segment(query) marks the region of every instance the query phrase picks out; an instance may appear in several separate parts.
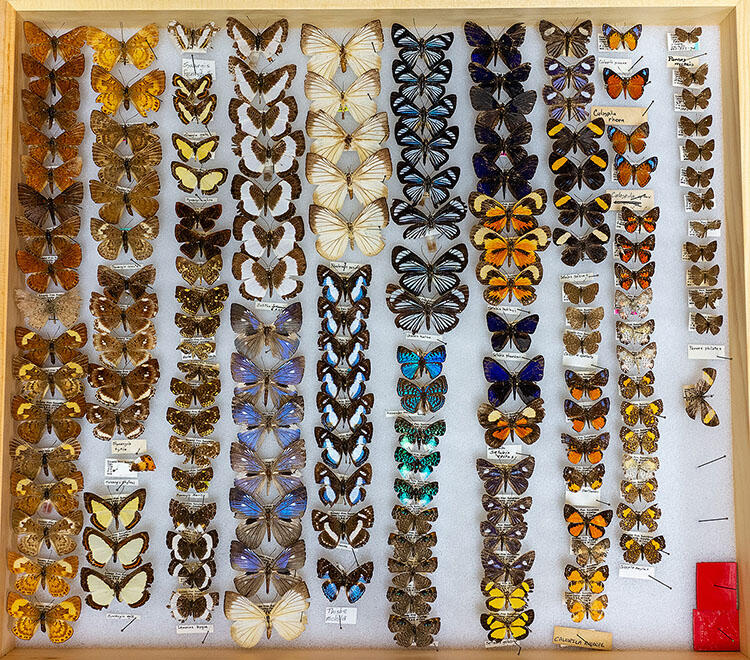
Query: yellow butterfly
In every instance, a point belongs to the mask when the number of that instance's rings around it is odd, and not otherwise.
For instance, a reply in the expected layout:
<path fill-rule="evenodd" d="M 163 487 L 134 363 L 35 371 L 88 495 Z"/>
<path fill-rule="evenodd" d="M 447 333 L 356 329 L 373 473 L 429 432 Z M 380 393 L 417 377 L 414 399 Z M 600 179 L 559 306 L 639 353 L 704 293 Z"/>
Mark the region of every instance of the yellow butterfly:
<path fill-rule="evenodd" d="M 333 261 L 339 260 L 349 246 L 352 250 L 356 246 L 366 256 L 373 256 L 381 252 L 385 244 L 381 231 L 390 221 L 385 198 L 379 198 L 363 208 L 353 220 L 347 220 L 337 213 L 322 206 L 311 205 L 309 210 L 310 216 L 310 228 L 317 234 L 316 247 L 318 253 L 326 259 Z"/>
<path fill-rule="evenodd" d="M 131 85 L 125 85 L 115 78 L 105 68 L 93 64 L 91 72 L 91 86 L 98 94 L 95 101 L 102 104 L 102 112 L 109 115 L 115 114 L 121 103 L 127 111 L 129 110 L 131 103 L 140 114 L 145 117 L 149 111 L 158 111 L 160 104 L 158 96 L 164 92 L 166 79 L 164 70 L 153 70 L 148 73 Z"/>
<path fill-rule="evenodd" d="M 354 170 L 345 172 L 329 161 L 318 154 L 311 153 L 307 155 L 306 166 L 307 181 L 316 186 L 312 201 L 336 212 L 340 210 L 347 195 L 351 199 L 356 196 L 357 200 L 363 204 L 368 204 L 381 197 L 387 197 L 387 187 L 385 182 L 392 175 L 392 165 L 388 148 L 377 151 L 370 156 Z"/>
<path fill-rule="evenodd" d="M 529 627 L 534 620 L 534 610 L 529 609 L 525 611 L 516 613 L 512 613 L 505 615 L 493 613 L 489 614 L 483 613 L 480 618 L 480 622 L 484 629 L 488 631 L 488 639 L 491 641 L 501 641 L 507 638 L 517 640 L 522 640 L 529 636 L 530 631 Z"/>
<path fill-rule="evenodd" d="M 47 562 L 37 562 L 21 554 L 13 552 L 8 552 L 7 563 L 9 571 L 19 576 L 15 581 L 14 588 L 23 595 L 33 595 L 41 585 L 42 590 L 47 590 L 51 596 L 57 598 L 66 596 L 70 592 L 70 587 L 67 581 L 76 576 L 79 564 L 78 558 L 74 555 L 60 559 L 51 563 Z"/>
<path fill-rule="evenodd" d="M 149 599 L 150 595 L 148 589 L 153 581 L 153 566 L 149 563 L 141 566 L 130 573 L 111 577 L 106 574 L 101 574 L 88 567 L 84 567 L 81 571 L 81 586 L 88 594 L 86 598 L 87 605 L 97 610 L 108 608 L 112 601 L 116 599 L 132 608 L 140 607 Z"/>
<path fill-rule="evenodd" d="M 18 594 L 11 592 L 8 596 L 6 609 L 9 615 L 16 620 L 11 630 L 15 636 L 23 640 L 31 640 L 39 626 L 45 632 L 53 643 L 61 643 L 66 641 L 73 635 L 73 628 L 67 621 L 75 621 L 79 618 L 81 611 L 81 600 L 79 596 L 74 596 L 53 606 L 41 605 L 32 603 Z"/>
<path fill-rule="evenodd" d="M 218 135 L 212 135 L 195 142 L 174 132 L 172 135 L 172 144 L 176 150 L 179 158 L 185 162 L 192 159 L 202 163 L 212 157 L 218 146 L 220 138 Z"/>
<path fill-rule="evenodd" d="M 211 121 L 217 104 L 217 96 L 213 94 L 196 102 L 177 96 L 173 96 L 173 105 L 181 122 L 186 125 L 194 121 L 204 125 Z"/>
<path fill-rule="evenodd" d="M 301 31 L 301 49 L 304 54 L 309 56 L 308 70 L 331 80 L 339 65 L 344 73 L 349 66 L 357 76 L 372 69 L 379 70 L 381 65 L 379 52 L 384 44 L 382 28 L 379 20 L 374 20 L 359 28 L 345 43 L 340 44 L 319 28 L 310 24 L 303 24 Z"/>
<path fill-rule="evenodd" d="M 378 71 L 373 69 L 368 71 L 358 78 L 345 90 L 340 89 L 336 84 L 313 72 L 308 72 L 305 79 L 304 86 L 306 96 L 311 102 L 310 108 L 311 112 L 322 111 L 332 117 L 341 112 L 343 118 L 346 112 L 350 112 L 354 120 L 358 123 L 362 123 L 376 112 L 377 107 L 374 99 L 380 94 L 380 76 Z"/>
<path fill-rule="evenodd" d="M 358 155 L 361 162 L 378 150 L 380 146 L 389 136 L 389 129 L 386 112 L 381 112 L 372 116 L 350 133 L 343 129 L 335 119 L 322 111 L 308 113 L 306 121 L 306 130 L 310 138 L 314 140 L 311 146 L 311 151 L 320 155 L 333 163 L 337 163 L 344 151 L 355 151 Z"/>
<path fill-rule="evenodd" d="M 93 63 L 109 71 L 121 60 L 125 64 L 132 63 L 137 69 L 146 69 L 155 59 L 154 49 L 157 45 L 159 40 L 159 28 L 155 22 L 142 28 L 126 41 L 119 40 L 94 27 L 88 27 L 86 35 L 87 42 L 94 52 Z"/>
<path fill-rule="evenodd" d="M 171 171 L 173 176 L 178 183 L 178 188 L 189 193 L 196 191 L 200 194 L 207 195 L 213 194 L 218 190 L 219 186 L 225 182 L 228 176 L 228 172 L 227 168 L 217 168 L 202 170 L 196 169 L 174 160 L 171 165 Z"/>

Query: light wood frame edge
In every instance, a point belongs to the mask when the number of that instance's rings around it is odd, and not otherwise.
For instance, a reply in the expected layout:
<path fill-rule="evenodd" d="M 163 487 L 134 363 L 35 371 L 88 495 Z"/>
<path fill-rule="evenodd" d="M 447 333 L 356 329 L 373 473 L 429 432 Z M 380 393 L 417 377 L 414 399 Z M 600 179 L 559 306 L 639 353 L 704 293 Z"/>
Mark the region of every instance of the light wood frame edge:
<path fill-rule="evenodd" d="M 748 178 L 750 152 L 750 0 L 661 0 L 656 5 L 648 0 L 598 0 L 595 13 L 606 13 L 609 20 L 628 19 L 633 7 L 642 11 L 644 22 L 675 23 L 676 10 L 687 12 L 681 23 L 708 21 L 720 23 L 722 42 L 722 75 L 725 161 L 725 198 L 728 256 L 725 284 L 729 305 L 732 392 L 735 523 L 739 575 L 742 653 L 712 653 L 701 656 L 713 660 L 733 660 L 749 656 L 750 601 L 745 596 L 750 587 L 750 369 L 747 350 L 750 340 L 747 316 L 750 305 L 750 269 L 744 266 L 750 239 L 750 182 Z M 0 105 L 0 215 L 0 305 L 0 361 L 4 378 L 0 390 L 0 418 L 5 439 L 11 437 L 12 425 L 6 409 L 13 386 L 7 355 L 16 321 L 12 292 L 18 283 L 13 256 L 15 240 L 13 225 L 18 155 L 16 128 L 19 112 L 16 82 L 20 77 L 17 54 L 21 35 L 19 15 L 61 20 L 61 12 L 77 12 L 76 21 L 93 23 L 106 11 L 110 21 L 125 18 L 136 24 L 141 10 L 158 20 L 172 18 L 176 9 L 186 20 L 204 18 L 209 12 L 250 11 L 260 20 L 280 13 L 275 0 L 258 0 L 249 5 L 241 0 L 223 0 L 220 7 L 209 0 L 130 0 L 128 12 L 122 12 L 120 0 L 66 0 L 53 9 L 40 9 L 39 0 L 16 0 L 0 4 Z M 282 12 L 298 23 L 311 11 L 322 24 L 336 24 L 344 10 L 347 23 L 358 23 L 361 15 L 377 14 L 385 21 L 401 11 L 425 15 L 439 9 L 450 13 L 446 20 L 466 16 L 467 5 L 459 0 L 371 0 L 366 9 L 352 12 L 350 0 L 293 0 L 285 2 Z M 256 660 L 289 660 L 302 657 L 306 660 L 327 660 L 334 650 L 350 660 L 390 660 L 434 658 L 434 651 L 391 649 L 336 649 L 266 648 L 252 651 Z M 12 660 L 98 660 L 106 654 L 126 658 L 126 648 L 63 648 L 47 649 L 15 648 L 4 605 L 0 611 L 0 654 Z M 577 17 L 593 3 L 585 0 L 524 0 L 524 16 L 550 12 L 563 17 Z M 696 658 L 696 653 L 689 651 L 612 651 L 617 658 L 643 660 L 685 660 Z M 513 21 L 515 0 L 498 0 L 475 7 L 481 12 L 496 11 L 500 22 Z M 10 547 L 11 539 L 7 490 L 0 486 L 0 528 L 7 536 L 3 547 Z M 470 660 L 487 657 L 484 649 L 443 649 L 440 656 L 452 660 Z M 137 649 L 142 660 L 168 660 L 174 649 Z M 210 651 L 223 660 L 246 657 L 247 651 L 230 648 Z M 559 658 L 560 650 L 531 650 L 524 653 L 540 660 Z M 0 452 L 0 484 L 8 483 L 9 463 L 5 449 Z M 182 660 L 201 660 L 207 650 L 194 648 L 179 650 Z M 8 592 L 8 572 L 3 570 L 2 595 Z M 581 651 L 587 659 L 595 652 Z"/>

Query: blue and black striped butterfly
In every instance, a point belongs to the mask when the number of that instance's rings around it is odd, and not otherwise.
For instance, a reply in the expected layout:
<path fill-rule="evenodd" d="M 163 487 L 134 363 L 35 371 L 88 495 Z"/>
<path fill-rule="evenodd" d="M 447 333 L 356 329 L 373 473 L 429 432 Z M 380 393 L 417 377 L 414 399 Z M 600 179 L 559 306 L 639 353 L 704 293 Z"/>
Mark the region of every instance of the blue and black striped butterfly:
<path fill-rule="evenodd" d="M 416 351 L 400 345 L 397 349 L 397 360 L 401 367 L 401 371 L 404 377 L 408 379 L 420 378 L 425 372 L 433 379 L 440 375 L 446 356 L 445 346 L 441 344 L 435 348 L 425 353 L 421 351 Z"/>
<path fill-rule="evenodd" d="M 414 413 L 427 411 L 432 412 L 436 412 L 442 408 L 445 402 L 445 395 L 448 390 L 448 384 L 445 376 L 442 375 L 424 386 L 417 384 L 403 378 L 399 378 L 397 385 L 397 393 L 401 398 L 401 405 L 404 410 L 410 413 Z"/>
<path fill-rule="evenodd" d="M 418 37 L 404 26 L 394 22 L 391 31 L 392 41 L 399 50 L 399 57 L 405 61 L 412 69 L 419 58 L 430 68 L 445 58 L 445 51 L 452 45 L 455 35 L 451 32 L 430 35 L 423 37 Z"/>
<path fill-rule="evenodd" d="M 457 184 L 460 173 L 460 168 L 455 166 L 448 168 L 430 175 L 424 174 L 406 162 L 399 162 L 397 169 L 398 180 L 404 185 L 404 194 L 412 204 L 419 204 L 428 196 L 434 205 L 442 204 L 449 198 L 449 191 Z"/>
<path fill-rule="evenodd" d="M 488 390 L 488 398 L 491 404 L 496 407 L 502 405 L 512 394 L 514 399 L 520 397 L 523 402 L 527 404 L 541 395 L 541 389 L 537 384 L 544 377 L 544 356 L 538 355 L 530 360 L 518 372 L 512 372 L 492 358 L 485 357 L 483 363 L 485 377 L 490 386 Z"/>
<path fill-rule="evenodd" d="M 396 130 L 402 125 L 416 132 L 423 133 L 427 130 L 432 134 L 442 131 L 447 125 L 447 121 L 455 111 L 457 98 L 455 94 L 445 95 L 429 107 L 418 106 L 399 92 L 393 92 L 390 99 L 392 111 L 398 118 L 396 126 Z"/>
<path fill-rule="evenodd" d="M 451 126 L 430 137 L 423 137 L 405 126 L 396 127 L 395 135 L 397 144 L 403 148 L 401 152 L 402 158 L 413 165 L 425 165 L 429 161 L 433 168 L 439 168 L 448 161 L 448 151 L 454 148 L 458 140 L 459 134 L 459 127 Z"/>
<path fill-rule="evenodd" d="M 402 246 L 395 247 L 392 252 L 392 265 L 395 271 L 401 275 L 399 282 L 406 290 L 416 296 L 422 295 L 425 290 L 429 293 L 435 292 L 442 294 L 454 289 L 459 283 L 458 273 L 462 272 L 468 264 L 468 252 L 465 244 L 460 243 L 447 249 L 436 258 L 428 262 L 407 248 Z"/>
<path fill-rule="evenodd" d="M 404 239 L 420 238 L 434 234 L 438 234 L 450 240 L 454 239 L 460 234 L 458 225 L 466 216 L 466 205 L 458 198 L 453 198 L 441 207 L 431 213 L 427 213 L 420 209 L 402 200 L 395 200 L 391 207 L 391 217 L 395 223 L 405 227 L 403 234 Z"/>
<path fill-rule="evenodd" d="M 445 94 L 445 84 L 450 80 L 452 72 L 452 64 L 450 59 L 437 64 L 425 73 L 417 73 L 403 61 L 395 60 L 392 66 L 393 79 L 399 84 L 399 92 L 412 102 L 421 97 L 434 104 Z"/>

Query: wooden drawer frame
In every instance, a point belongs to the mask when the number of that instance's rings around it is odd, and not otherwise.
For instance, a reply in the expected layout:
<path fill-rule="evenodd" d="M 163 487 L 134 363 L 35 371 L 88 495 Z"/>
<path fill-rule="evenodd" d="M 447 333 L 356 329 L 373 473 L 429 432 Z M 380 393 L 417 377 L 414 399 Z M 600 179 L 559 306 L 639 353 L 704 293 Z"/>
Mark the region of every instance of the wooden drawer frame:
<path fill-rule="evenodd" d="M 257 25 L 284 15 L 295 25 L 307 20 L 323 27 L 355 25 L 378 16 L 386 26 L 395 21 L 434 24 L 434 12 L 441 12 L 441 23 L 461 24 L 468 15 L 481 24 L 508 24 L 518 19 L 532 25 L 541 18 L 570 23 L 589 17 L 595 23 L 631 24 L 635 18 L 645 24 L 684 25 L 718 24 L 721 34 L 724 158 L 727 258 L 727 290 L 730 336 L 735 523 L 739 584 L 741 653 L 702 654 L 689 651 L 612 651 L 613 660 L 684 660 L 702 658 L 734 660 L 750 656 L 750 486 L 750 418 L 747 314 L 750 310 L 750 281 L 745 259 L 750 241 L 750 10 L 750 0 L 601 0 L 598 5 L 586 0 L 488 0 L 472 3 L 456 0 L 370 0 L 367 10 L 353 9 L 351 0 L 251 0 L 247 3 L 230 0 L 132 0 L 127 11 L 118 0 L 57 0 L 53 8 L 51 0 L 12 0 L 0 8 L 0 220 L 0 362 L 3 376 L 0 386 L 0 428 L 4 439 L 12 437 L 13 423 L 7 408 L 15 386 L 9 369 L 14 351 L 13 330 L 19 320 L 11 292 L 23 283 L 15 264 L 16 237 L 12 222 L 17 210 L 15 191 L 19 176 L 19 133 L 21 69 L 19 56 L 25 46 L 21 26 L 23 19 L 69 26 L 123 23 L 126 27 L 153 21 L 163 25 L 177 16 L 183 22 L 208 20 L 234 12 L 250 16 Z M 251 656 L 260 660 L 328 660 L 333 650 L 349 660 L 390 660 L 434 658 L 435 650 L 262 648 L 250 651 L 232 648 L 209 650 L 214 657 L 226 660 Z M 116 660 L 127 660 L 136 650 L 121 646 L 116 648 L 16 648 L 4 604 L 9 587 L 7 571 L 3 571 L 0 619 L 0 654 L 11 660 L 98 660 L 104 656 Z M 177 652 L 182 660 L 200 660 L 207 650 L 199 648 L 137 648 L 140 660 L 167 660 Z M 12 546 L 9 518 L 10 505 L 7 487 L 0 487 L 0 536 L 3 553 Z M 442 649 L 439 656 L 445 660 L 475 660 L 493 652 L 482 649 Z M 524 650 L 524 656 L 542 660 L 560 657 L 561 650 Z M 10 467 L 7 450 L 0 448 L 0 484 L 8 483 Z M 594 658 L 595 651 L 579 651 L 577 657 Z M 618 632 L 613 630 L 615 648 Z"/>

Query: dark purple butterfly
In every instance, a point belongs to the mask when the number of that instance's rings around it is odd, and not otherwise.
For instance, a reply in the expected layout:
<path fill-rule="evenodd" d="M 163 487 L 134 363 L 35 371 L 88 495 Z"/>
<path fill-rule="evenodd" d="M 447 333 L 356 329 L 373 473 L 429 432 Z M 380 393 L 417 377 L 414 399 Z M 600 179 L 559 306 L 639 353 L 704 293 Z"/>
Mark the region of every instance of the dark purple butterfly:
<path fill-rule="evenodd" d="M 485 358 L 483 362 L 485 379 L 491 384 L 488 390 L 488 398 L 491 404 L 496 407 L 502 405 L 512 393 L 514 399 L 520 397 L 525 404 L 540 396 L 541 390 L 537 384 L 544 376 L 544 357 L 540 355 L 533 358 L 517 372 L 511 372 L 492 358 Z"/>
<path fill-rule="evenodd" d="M 508 68 L 513 69 L 519 66 L 521 62 L 521 54 L 518 49 L 524 42 L 526 29 L 524 24 L 520 22 L 512 25 L 497 38 L 493 38 L 488 32 L 473 21 L 467 21 L 464 25 L 465 36 L 468 44 L 474 48 L 471 57 L 472 62 L 486 66 L 491 62 L 494 66 L 499 58 Z"/>
<path fill-rule="evenodd" d="M 469 65 L 469 72 L 473 82 L 478 86 L 499 97 L 502 90 L 510 97 L 514 97 L 520 94 L 524 91 L 523 83 L 528 80 L 531 71 L 531 67 L 530 63 L 524 63 L 502 74 L 495 73 L 484 66 L 472 61 Z"/>
<path fill-rule="evenodd" d="M 515 199 L 520 199 L 530 193 L 532 189 L 529 182 L 535 174 L 538 164 L 538 158 L 535 154 L 528 156 L 517 164 L 503 170 L 495 164 L 488 161 L 481 152 L 474 155 L 472 160 L 475 172 L 479 179 L 477 186 L 478 192 L 493 197 L 501 190 L 503 197 L 508 191 Z"/>
<path fill-rule="evenodd" d="M 486 318 L 488 330 L 492 333 L 492 347 L 494 352 L 499 352 L 512 343 L 521 353 L 529 350 L 531 343 L 531 336 L 535 331 L 539 322 L 538 314 L 532 314 L 513 322 L 509 322 L 494 312 L 488 310 Z"/>
<path fill-rule="evenodd" d="M 477 123 L 475 127 L 475 137 L 478 143 L 483 145 L 481 152 L 488 162 L 494 163 L 501 156 L 506 156 L 514 165 L 522 161 L 528 155 L 524 146 L 530 142 L 532 134 L 532 125 L 519 115 L 511 115 L 514 119 L 509 119 L 508 135 L 500 136 L 495 130 Z"/>

